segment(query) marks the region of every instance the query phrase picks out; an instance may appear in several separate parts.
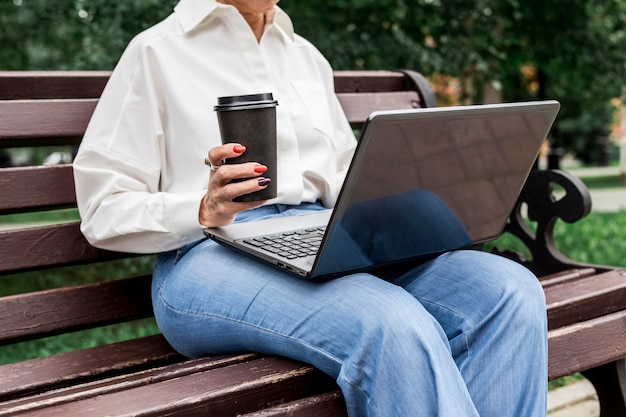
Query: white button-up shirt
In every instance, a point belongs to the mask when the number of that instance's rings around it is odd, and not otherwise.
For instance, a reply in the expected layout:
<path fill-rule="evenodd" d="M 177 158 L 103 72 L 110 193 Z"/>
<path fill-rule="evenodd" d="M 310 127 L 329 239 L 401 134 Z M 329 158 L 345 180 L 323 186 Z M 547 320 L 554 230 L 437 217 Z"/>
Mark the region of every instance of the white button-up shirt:
<path fill-rule="evenodd" d="M 328 208 L 334 204 L 357 142 L 334 92 L 332 68 L 319 52 L 308 42 L 294 33 L 291 21 L 279 7 L 269 14 L 264 34 L 259 44 L 247 23 L 234 7 L 211 0 L 182 0 L 168 18 L 137 36 L 129 45 L 112 74 L 90 123 L 74 163 L 74 168 L 78 205 L 82 221 L 81 230 L 93 245 L 111 250 L 150 253 L 175 249 L 202 237 L 202 227 L 198 221 L 199 206 L 208 186 L 209 172 L 203 161 L 209 149 L 221 144 L 216 115 L 213 109 L 218 97 L 223 96 L 272 92 L 277 102 L 278 180 L 278 197 L 268 203 L 296 204 L 321 200 Z"/>

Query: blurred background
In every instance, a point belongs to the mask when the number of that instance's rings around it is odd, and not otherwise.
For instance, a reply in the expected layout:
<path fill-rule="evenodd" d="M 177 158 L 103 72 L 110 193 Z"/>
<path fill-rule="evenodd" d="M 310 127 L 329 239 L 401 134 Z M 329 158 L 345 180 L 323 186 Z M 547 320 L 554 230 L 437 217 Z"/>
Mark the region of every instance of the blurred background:
<path fill-rule="evenodd" d="M 626 91 L 626 0 L 408 0 L 371 0 L 297 1 L 283 0 L 280 4 L 292 17 L 296 31 L 314 43 L 327 57 L 335 69 L 415 69 L 427 76 L 435 87 L 440 105 L 481 103 L 551 98 L 560 100 L 562 108 L 543 156 L 544 163 L 556 169 L 565 155 L 589 165 L 604 166 L 618 162 L 624 129 L 619 123 Z M 135 34 L 169 15 L 178 0 L 1 0 L 0 5 L 0 70 L 109 70 L 113 68 L 126 45 Z"/>

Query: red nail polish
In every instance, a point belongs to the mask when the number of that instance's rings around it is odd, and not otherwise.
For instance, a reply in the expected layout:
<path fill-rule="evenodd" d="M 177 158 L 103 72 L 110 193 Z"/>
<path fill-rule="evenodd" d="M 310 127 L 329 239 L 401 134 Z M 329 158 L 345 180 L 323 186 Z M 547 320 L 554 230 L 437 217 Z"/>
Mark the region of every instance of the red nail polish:
<path fill-rule="evenodd" d="M 245 146 L 241 145 L 236 145 L 233 147 L 233 151 L 236 153 L 241 153 L 245 152 L 246 148 Z"/>
<path fill-rule="evenodd" d="M 258 165 L 254 167 L 254 171 L 257 173 L 262 173 L 266 172 L 268 168 L 266 166 L 262 165 Z"/>
<path fill-rule="evenodd" d="M 266 186 L 270 184 L 271 183 L 271 179 L 267 178 L 259 178 L 258 181 L 258 185 L 261 186 Z"/>

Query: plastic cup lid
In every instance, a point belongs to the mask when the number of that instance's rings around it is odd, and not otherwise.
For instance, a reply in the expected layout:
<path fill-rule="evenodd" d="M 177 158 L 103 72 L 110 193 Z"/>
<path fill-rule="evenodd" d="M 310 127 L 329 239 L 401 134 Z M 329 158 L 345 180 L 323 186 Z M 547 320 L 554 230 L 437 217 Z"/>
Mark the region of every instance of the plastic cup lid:
<path fill-rule="evenodd" d="M 277 105 L 277 101 L 273 99 L 273 93 L 261 93 L 257 94 L 234 96 L 218 97 L 218 103 L 214 108 L 215 111 L 225 111 L 243 109 L 258 108 L 273 107 Z"/>

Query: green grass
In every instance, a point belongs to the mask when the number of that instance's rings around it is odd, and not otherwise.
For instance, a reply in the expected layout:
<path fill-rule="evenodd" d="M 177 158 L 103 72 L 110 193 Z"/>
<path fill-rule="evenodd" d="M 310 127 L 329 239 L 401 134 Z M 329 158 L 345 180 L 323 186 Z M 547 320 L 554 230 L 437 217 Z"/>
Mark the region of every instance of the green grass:
<path fill-rule="evenodd" d="M 548 391 L 553 390 L 557 388 L 566 386 L 582 380 L 585 378 L 579 373 L 577 373 L 572 375 L 563 377 L 552 381 L 548 381 Z"/>
<path fill-rule="evenodd" d="M 0 216 L 0 225 L 7 227 L 12 225 L 19 226 L 26 224 L 55 223 L 61 222 L 76 221 L 80 220 L 77 209 L 73 208 L 66 209 L 62 209 L 45 212 L 40 212 L 24 213 L 4 215 Z"/>
<path fill-rule="evenodd" d="M 98 263 L 87 266 L 71 266 L 48 270 L 34 271 L 23 273 L 0 276 L 0 297 L 10 295 L 76 285 L 123 278 L 130 275 L 135 276 L 145 275 L 151 273 L 155 257 L 151 255 L 120 260 Z"/>
<path fill-rule="evenodd" d="M 560 252 L 571 259 L 580 262 L 621 267 L 626 267 L 626 216 L 626 211 L 615 213 L 593 213 L 573 224 L 558 221 L 555 227 L 554 234 L 555 243 Z M 518 239 L 506 234 L 497 240 L 484 246 L 488 250 L 495 246 L 512 250 L 522 253 L 527 258 L 531 257 L 529 252 Z"/>
<path fill-rule="evenodd" d="M 560 251 L 570 258 L 581 262 L 622 267 L 626 267 L 626 236 L 626 211 L 617 213 L 592 213 L 587 217 L 574 224 L 558 223 L 555 229 L 555 241 Z"/>
<path fill-rule="evenodd" d="M 608 175 L 604 176 L 597 176 L 591 177 L 581 178 L 582 180 L 589 189 L 595 189 L 618 188 L 624 188 L 626 191 L 626 185 L 618 175 Z"/>
<path fill-rule="evenodd" d="M 93 347 L 116 342 L 157 334 L 159 331 L 154 319 L 144 319 L 133 322 L 64 334 L 26 342 L 0 347 L 0 365 L 76 350 Z"/>

